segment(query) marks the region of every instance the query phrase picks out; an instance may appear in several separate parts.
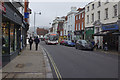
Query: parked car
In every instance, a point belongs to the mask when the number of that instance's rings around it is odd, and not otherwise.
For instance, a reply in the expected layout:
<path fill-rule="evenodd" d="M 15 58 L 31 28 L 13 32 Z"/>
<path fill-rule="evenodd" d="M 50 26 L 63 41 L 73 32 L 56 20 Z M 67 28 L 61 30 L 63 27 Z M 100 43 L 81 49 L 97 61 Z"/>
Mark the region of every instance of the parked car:
<path fill-rule="evenodd" d="M 76 50 L 77 49 L 86 50 L 92 50 L 93 52 L 94 47 L 91 43 L 86 41 L 87 40 L 78 40 L 75 45 Z"/>
<path fill-rule="evenodd" d="M 67 40 L 65 44 L 67 46 L 73 46 L 74 48 L 75 44 L 73 41 Z"/>
<path fill-rule="evenodd" d="M 65 45 L 66 40 L 62 40 L 60 43 L 60 45 Z"/>

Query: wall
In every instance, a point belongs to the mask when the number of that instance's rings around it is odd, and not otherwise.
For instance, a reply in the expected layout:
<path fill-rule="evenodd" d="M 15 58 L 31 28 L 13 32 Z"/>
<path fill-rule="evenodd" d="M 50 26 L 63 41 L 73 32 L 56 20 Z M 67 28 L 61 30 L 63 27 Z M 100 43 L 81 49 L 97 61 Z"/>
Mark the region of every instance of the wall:
<path fill-rule="evenodd" d="M 104 3 L 106 2 L 102 2 L 100 7 L 98 7 L 98 1 L 100 0 L 97 0 L 85 6 L 85 14 L 86 12 L 85 19 L 85 27 L 89 27 L 94 26 L 92 24 L 94 23 L 90 21 L 93 19 L 91 19 L 92 17 L 92 13 L 94 13 L 94 21 L 97 21 L 98 19 L 98 11 L 100 11 L 101 19 L 100 18 L 101 23 L 103 23 L 104 24 L 117 22 L 118 18 L 117 20 L 117 17 L 113 18 L 114 16 L 113 17 L 114 13 L 113 10 L 114 12 L 113 6 L 119 3 L 115 2 L 110 2 L 106 4 Z M 105 20 L 105 9 L 108 8 L 108 18 L 110 19 Z M 89 24 L 87 24 L 87 15 L 89 15 Z M 94 8 L 92 11 L 92 5 L 94 2 Z M 89 12 L 87 12 L 87 8 L 89 5 Z"/>

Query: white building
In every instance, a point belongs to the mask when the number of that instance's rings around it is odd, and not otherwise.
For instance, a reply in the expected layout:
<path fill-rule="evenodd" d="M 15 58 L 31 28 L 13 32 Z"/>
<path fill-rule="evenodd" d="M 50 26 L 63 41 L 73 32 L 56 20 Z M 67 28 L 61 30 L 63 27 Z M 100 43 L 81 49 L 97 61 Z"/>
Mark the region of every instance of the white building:
<path fill-rule="evenodd" d="M 91 40 L 92 36 L 90 36 L 93 34 L 95 34 L 96 36 L 94 38 L 96 44 L 98 40 L 99 42 L 99 47 L 102 47 L 103 45 L 103 43 L 104 39 L 107 43 L 107 40 L 109 43 L 107 44 L 113 47 L 116 45 L 111 45 L 111 43 L 113 44 L 117 44 L 115 40 L 117 40 L 117 37 L 106 35 L 110 33 L 112 34 L 111 31 L 113 31 L 117 32 L 118 28 L 117 22 L 118 20 L 118 1 L 114 0 L 96 0 L 92 2 L 85 6 L 85 19 L 86 35 L 86 39 L 87 39 Z M 91 34 L 91 35 L 89 35 L 88 34 L 88 33 Z M 109 42 L 109 40 L 110 40 L 112 41 Z M 110 37 L 105 37 L 108 36 Z M 93 30 L 93 33 L 92 32 Z M 109 39 L 106 39 L 107 38 Z M 115 43 L 112 43 L 113 42 Z"/>
<path fill-rule="evenodd" d="M 74 40 L 74 36 L 75 26 L 75 15 L 78 11 L 77 12 L 76 7 L 71 7 L 71 11 L 69 13 L 68 11 L 67 18 L 67 31 L 66 29 L 68 36 L 69 41 L 70 40 Z"/>
<path fill-rule="evenodd" d="M 53 33 L 57 33 L 58 25 L 59 22 L 64 22 L 65 21 L 65 17 L 56 17 L 55 20 L 54 19 L 52 25 L 53 29 Z"/>
<path fill-rule="evenodd" d="M 67 20 L 65 20 L 63 25 L 64 35 L 65 36 L 69 35 L 68 34 L 67 24 Z"/>

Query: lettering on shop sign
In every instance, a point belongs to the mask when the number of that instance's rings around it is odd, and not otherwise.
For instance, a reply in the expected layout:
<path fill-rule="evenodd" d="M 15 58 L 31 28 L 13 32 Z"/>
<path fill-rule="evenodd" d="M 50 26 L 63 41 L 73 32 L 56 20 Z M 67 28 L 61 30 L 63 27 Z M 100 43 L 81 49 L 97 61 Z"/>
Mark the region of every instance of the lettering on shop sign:
<path fill-rule="evenodd" d="M 105 30 L 118 30 L 119 28 L 120 27 L 116 24 L 112 25 L 103 26 L 102 29 Z"/>

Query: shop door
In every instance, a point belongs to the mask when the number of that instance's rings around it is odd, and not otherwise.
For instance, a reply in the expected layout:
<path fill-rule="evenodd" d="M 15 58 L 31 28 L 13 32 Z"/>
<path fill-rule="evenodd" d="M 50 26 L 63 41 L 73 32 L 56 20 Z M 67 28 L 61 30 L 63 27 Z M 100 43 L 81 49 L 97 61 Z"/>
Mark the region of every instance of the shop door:
<path fill-rule="evenodd" d="M 108 49 L 111 50 L 116 50 L 117 52 L 118 48 L 118 36 L 110 35 L 106 35 L 108 36 L 104 36 L 104 38 L 103 38 L 105 42 L 107 42 L 108 45 Z"/>

